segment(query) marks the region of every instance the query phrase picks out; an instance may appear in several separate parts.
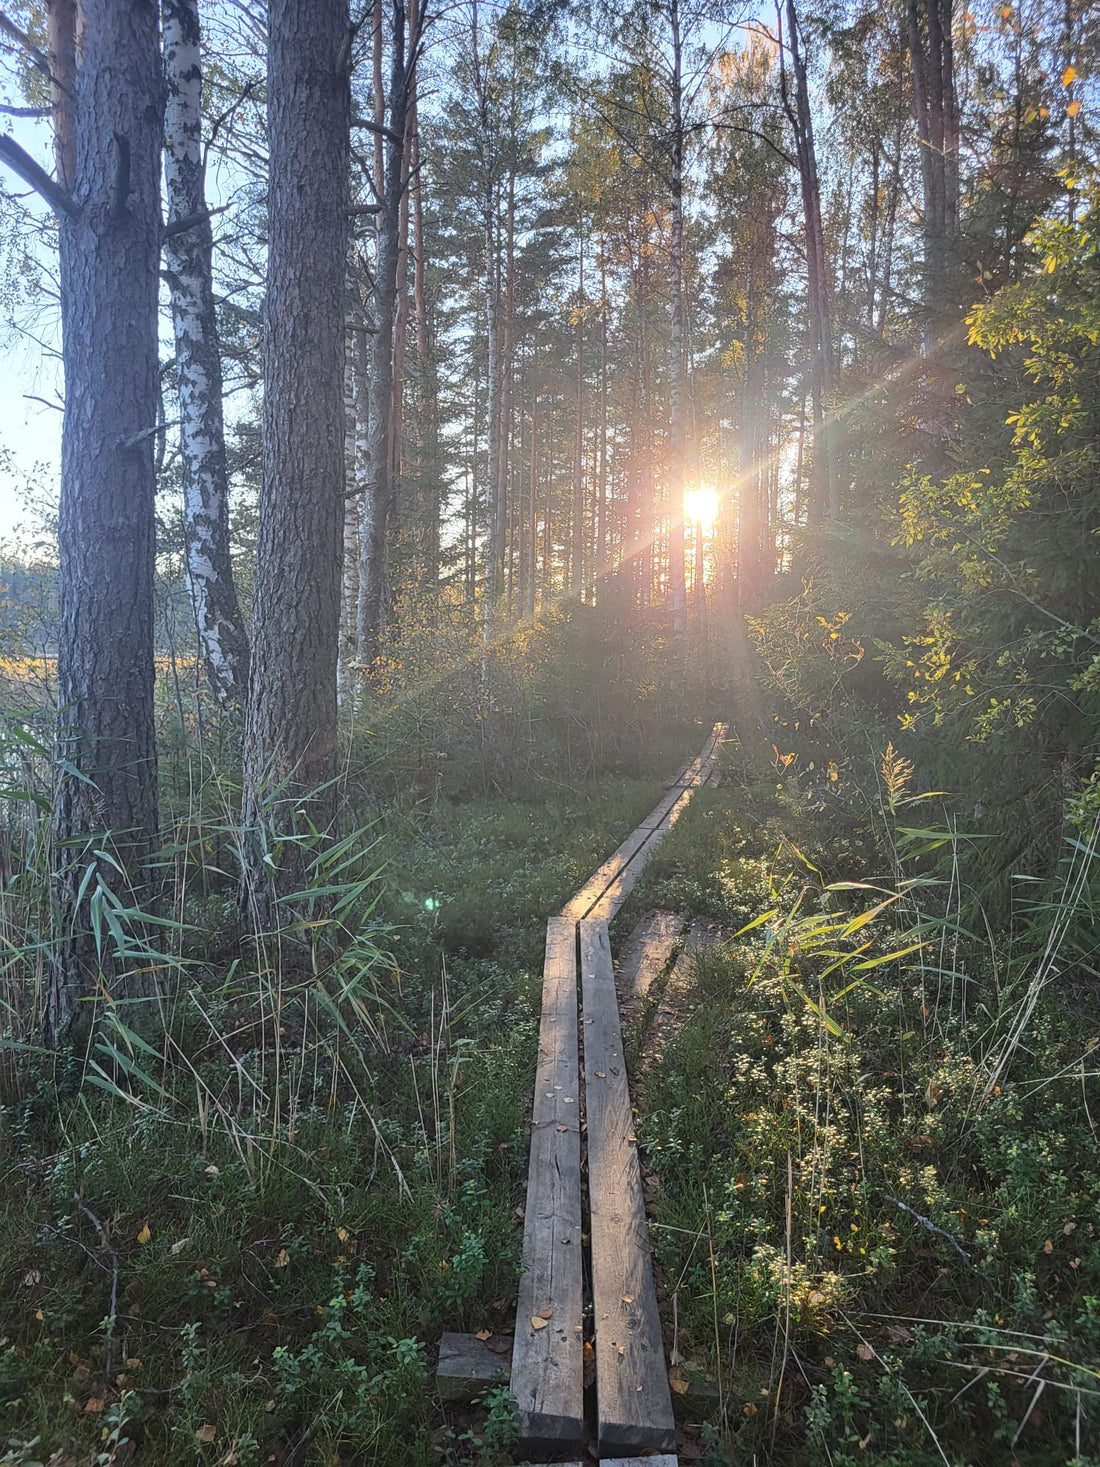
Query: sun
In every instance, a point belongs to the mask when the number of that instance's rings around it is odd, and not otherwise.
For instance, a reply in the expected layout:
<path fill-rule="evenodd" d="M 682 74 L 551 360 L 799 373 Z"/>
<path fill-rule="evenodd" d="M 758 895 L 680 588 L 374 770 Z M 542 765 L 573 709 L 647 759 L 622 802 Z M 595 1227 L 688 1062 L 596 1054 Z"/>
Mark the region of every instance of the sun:
<path fill-rule="evenodd" d="M 700 487 L 685 489 L 683 497 L 683 505 L 685 518 L 697 523 L 705 530 L 710 530 L 713 526 L 717 516 L 719 500 L 718 491 L 712 487 Z"/>

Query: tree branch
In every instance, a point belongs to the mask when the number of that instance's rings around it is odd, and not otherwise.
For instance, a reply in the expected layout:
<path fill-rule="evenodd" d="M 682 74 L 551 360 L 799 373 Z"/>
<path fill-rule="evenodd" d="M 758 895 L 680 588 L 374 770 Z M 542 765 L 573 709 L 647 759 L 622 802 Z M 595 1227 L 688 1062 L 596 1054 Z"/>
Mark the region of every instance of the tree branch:
<path fill-rule="evenodd" d="M 0 30 L 16 41 L 28 55 L 34 65 L 52 81 L 53 79 L 48 58 L 33 42 L 29 36 L 7 16 L 4 12 L 0 11 Z"/>
<path fill-rule="evenodd" d="M 55 182 L 37 162 L 10 136 L 1 136 L 0 141 L 0 159 L 48 202 L 56 214 L 72 218 L 78 215 L 79 209 L 69 194 Z"/>
<path fill-rule="evenodd" d="M 226 204 L 212 208 L 207 207 L 164 225 L 162 231 L 162 242 L 171 239 L 187 232 L 211 220 L 218 215 L 227 211 L 230 205 Z"/>
<path fill-rule="evenodd" d="M 389 127 L 354 115 L 351 120 L 351 127 L 363 129 L 381 136 L 397 145 L 404 146 L 404 140 Z"/>

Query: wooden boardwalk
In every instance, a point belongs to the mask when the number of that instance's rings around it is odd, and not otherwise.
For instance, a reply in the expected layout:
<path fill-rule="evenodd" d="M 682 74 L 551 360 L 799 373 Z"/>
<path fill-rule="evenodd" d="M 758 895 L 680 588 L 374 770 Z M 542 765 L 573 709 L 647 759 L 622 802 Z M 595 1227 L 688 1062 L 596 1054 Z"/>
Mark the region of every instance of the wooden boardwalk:
<path fill-rule="evenodd" d="M 523 1452 L 556 1457 L 581 1454 L 590 1436 L 602 1460 L 626 1462 L 628 1454 L 675 1447 L 675 1429 L 657 1305 L 607 925 L 622 904 L 652 854 L 699 787 L 710 781 L 727 725 L 717 723 L 699 755 L 681 773 L 655 807 L 548 926 L 520 1286 L 511 1375 Z M 585 1279 L 595 1332 L 595 1430 L 586 1433 L 584 1391 Z M 583 1185 L 582 1142 L 587 1146 L 587 1194 Z M 675 1467 L 675 1457 L 649 1458 Z"/>

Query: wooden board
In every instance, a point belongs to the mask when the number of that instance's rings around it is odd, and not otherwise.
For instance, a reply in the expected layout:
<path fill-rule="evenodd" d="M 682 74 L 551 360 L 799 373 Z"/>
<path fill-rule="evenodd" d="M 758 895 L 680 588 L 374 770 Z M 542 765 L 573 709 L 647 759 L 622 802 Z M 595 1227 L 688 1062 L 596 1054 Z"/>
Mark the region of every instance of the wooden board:
<path fill-rule="evenodd" d="M 666 911 L 653 911 L 642 919 L 631 932 L 619 955 L 616 966 L 618 990 L 624 1001 L 629 1002 L 642 1000 L 646 997 L 653 983 L 663 972 L 683 926 L 683 920 L 679 914 Z"/>
<path fill-rule="evenodd" d="M 475 1334 L 444 1332 L 440 1340 L 437 1370 L 437 1387 L 441 1399 L 447 1401 L 468 1401 L 498 1379 L 508 1380 L 513 1344 L 512 1335 L 493 1336 L 487 1341 L 480 1341 Z"/>
<path fill-rule="evenodd" d="M 655 1291 L 639 1164 L 606 921 L 581 921 L 580 937 L 593 1298 L 596 1333 L 597 1432 L 600 1455 L 675 1446 L 675 1428 Z"/>
<path fill-rule="evenodd" d="M 603 1467 L 678 1467 L 678 1457 L 669 1453 L 642 1457 L 603 1459 Z M 591 1467 L 591 1463 L 583 1463 L 579 1461 L 561 1463 L 530 1464 L 530 1467 Z"/>
<path fill-rule="evenodd" d="M 622 904 L 661 839 L 689 802 L 694 791 L 709 779 L 713 771 L 716 751 L 728 726 L 720 723 L 715 725 L 702 751 L 684 770 L 675 784 L 613 853 L 562 909 L 562 916 L 579 921 L 589 917 L 599 920 L 608 920 Z"/>
<path fill-rule="evenodd" d="M 638 852 L 650 838 L 653 830 L 644 824 L 633 831 L 570 900 L 562 910 L 561 915 L 574 921 L 582 920 L 594 904 L 614 881 L 624 867 Z"/>
<path fill-rule="evenodd" d="M 575 922 L 560 917 L 548 921 L 524 1231 L 523 1256 L 510 1386 L 516 1399 L 520 1439 L 526 1449 L 548 1452 L 571 1451 L 583 1446 L 583 1338 L 581 1177 L 579 1119 L 580 1106 Z M 534 1329 L 530 1320 L 547 1309 L 552 1311 L 545 1328 Z"/>

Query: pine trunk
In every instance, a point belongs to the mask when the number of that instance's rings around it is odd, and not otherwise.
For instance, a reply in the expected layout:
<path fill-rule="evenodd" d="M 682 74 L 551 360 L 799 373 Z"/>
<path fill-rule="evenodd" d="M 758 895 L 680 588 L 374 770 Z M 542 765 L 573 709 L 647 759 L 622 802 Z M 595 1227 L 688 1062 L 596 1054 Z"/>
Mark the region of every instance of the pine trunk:
<path fill-rule="evenodd" d="M 256 564 L 252 670 L 245 732 L 243 821 L 250 838 L 245 854 L 246 898 L 263 927 L 273 919 L 272 866 L 278 867 L 274 887 L 294 891 L 304 876 L 300 847 L 283 839 L 303 830 L 301 814 L 322 831 L 333 821 L 336 744 L 336 687 L 344 507 L 344 384 L 350 97 L 346 62 L 349 25 L 347 0 L 270 0 L 268 15 L 269 234 L 266 303 L 263 473 Z"/>
<path fill-rule="evenodd" d="M 52 1045 L 80 1041 L 92 1024 L 92 996 L 136 997 L 148 992 L 149 979 L 115 969 L 106 942 L 100 955 L 92 928 L 92 903 L 100 883 L 114 890 L 127 906 L 147 904 L 152 896 L 146 867 L 157 833 L 157 785 L 153 693 L 155 434 L 158 398 L 157 300 L 161 226 L 159 193 L 163 103 L 155 0 L 122 5 L 105 0 L 84 0 L 77 52 L 76 6 L 55 1 L 49 13 L 59 181 L 78 206 L 59 225 L 60 283 L 65 391 L 59 524 L 58 762 L 62 772 L 55 808 L 53 863 L 60 924 L 46 1015 L 46 1039 Z"/>
<path fill-rule="evenodd" d="M 682 54 L 678 0 L 672 0 L 670 11 L 673 40 L 672 134 L 670 280 L 671 310 L 669 486 L 669 558 L 668 575 L 672 617 L 672 680 L 674 687 L 679 681 L 686 627 L 686 603 L 683 502 L 688 407 L 684 377 L 686 333 L 683 279 L 684 259 L 683 167 L 684 163 L 684 124 L 682 106 Z"/>
<path fill-rule="evenodd" d="M 394 499 L 391 437 L 393 424 L 394 350 L 402 238 L 406 127 L 409 95 L 406 61 L 406 11 L 400 0 L 395 0 L 392 12 L 390 89 L 384 163 L 384 182 L 378 221 L 379 241 L 374 290 L 374 330 L 371 338 L 367 456 L 369 483 L 363 500 L 360 539 L 358 631 L 360 661 L 368 666 L 379 654 L 388 601 L 387 540 Z"/>

